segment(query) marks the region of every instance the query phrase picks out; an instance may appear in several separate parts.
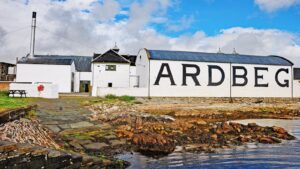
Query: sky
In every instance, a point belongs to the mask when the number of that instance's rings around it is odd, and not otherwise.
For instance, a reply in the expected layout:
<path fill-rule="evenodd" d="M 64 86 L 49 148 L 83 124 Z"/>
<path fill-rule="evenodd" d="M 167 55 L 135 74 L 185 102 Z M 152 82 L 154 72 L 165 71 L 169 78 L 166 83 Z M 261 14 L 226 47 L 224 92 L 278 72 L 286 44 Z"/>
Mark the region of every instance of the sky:
<path fill-rule="evenodd" d="M 232 53 L 234 48 L 240 54 L 263 55 L 277 55 L 285 57 L 294 62 L 296 66 L 300 68 L 300 0 L 0 0 L 0 61 L 15 63 L 16 57 L 20 58 L 29 53 L 32 10 L 37 12 L 36 46 L 35 53 L 40 54 L 80 55 L 91 56 L 95 53 L 102 53 L 111 48 L 116 42 L 122 54 L 137 54 L 141 48 L 170 50 L 194 51 L 205 52 L 216 52 L 220 49 L 224 53 Z"/>

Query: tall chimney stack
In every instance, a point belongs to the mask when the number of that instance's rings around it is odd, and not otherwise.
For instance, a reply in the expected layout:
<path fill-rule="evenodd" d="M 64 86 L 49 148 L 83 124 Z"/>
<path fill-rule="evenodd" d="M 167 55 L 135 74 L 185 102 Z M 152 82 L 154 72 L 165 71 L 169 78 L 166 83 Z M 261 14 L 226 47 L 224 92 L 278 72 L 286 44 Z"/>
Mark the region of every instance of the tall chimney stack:
<path fill-rule="evenodd" d="M 32 57 L 30 58 L 34 57 L 35 44 L 35 40 L 36 24 L 36 17 L 37 13 L 35 11 L 33 12 L 32 13 L 32 19 L 31 34 L 30 48 L 30 52 L 29 57 Z"/>

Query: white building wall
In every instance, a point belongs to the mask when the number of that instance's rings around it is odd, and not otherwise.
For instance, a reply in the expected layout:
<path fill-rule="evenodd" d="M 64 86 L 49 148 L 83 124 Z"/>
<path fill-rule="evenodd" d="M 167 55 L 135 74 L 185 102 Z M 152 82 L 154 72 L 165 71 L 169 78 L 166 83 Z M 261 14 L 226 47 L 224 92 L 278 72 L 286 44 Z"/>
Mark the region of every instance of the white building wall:
<path fill-rule="evenodd" d="M 80 86 L 80 72 L 75 72 L 74 88 L 74 92 L 79 92 Z"/>
<path fill-rule="evenodd" d="M 61 93 L 67 93 L 71 92 L 71 79 L 72 73 L 74 70 L 74 64 L 70 65 L 55 65 L 35 64 L 17 64 L 17 67 L 16 82 L 33 82 L 31 83 L 40 82 L 47 82 L 55 84 L 59 85 L 58 86 L 58 91 Z"/>
<path fill-rule="evenodd" d="M 110 94 L 118 96 L 123 96 L 125 95 L 137 97 L 146 97 L 148 92 L 148 89 L 146 88 L 98 88 L 97 92 L 97 96 L 99 96 L 103 97 Z"/>
<path fill-rule="evenodd" d="M 170 97 L 230 97 L 230 75 L 229 77 L 230 69 L 230 64 L 215 63 L 193 62 L 169 61 L 151 60 L 150 63 L 150 96 L 159 97 L 165 97 L 163 96 Z M 222 85 L 218 86 L 207 86 L 208 82 L 208 65 L 217 65 L 221 67 L 224 71 L 225 75 L 225 79 Z M 200 68 L 200 75 L 198 76 L 198 80 L 201 86 L 196 86 L 192 78 L 187 76 L 187 86 L 182 86 L 183 80 L 183 73 L 182 64 L 197 64 Z M 162 63 L 168 63 L 174 79 L 176 85 L 171 85 L 170 78 L 161 78 L 159 85 L 154 85 L 158 74 L 161 67 Z M 221 78 L 221 74 L 218 70 L 214 71 L 213 81 L 218 82 Z M 187 73 L 195 73 L 195 68 L 187 68 Z M 164 74 L 167 73 L 165 68 Z"/>
<path fill-rule="evenodd" d="M 150 60 L 150 96 L 155 97 L 231 97 L 229 96 L 236 97 L 292 97 L 291 67 L 287 66 L 258 65 L 240 64 L 232 64 L 232 66 L 242 66 L 246 68 L 248 73 L 247 76 L 248 82 L 246 86 L 234 86 L 230 87 L 233 82 L 233 75 L 230 81 L 230 74 L 233 74 L 233 70 L 230 70 L 230 64 L 226 63 L 215 63 L 197 62 L 175 61 Z M 220 86 L 208 86 L 209 73 L 208 72 L 208 65 L 216 65 L 222 68 L 225 74 L 225 80 Z M 187 77 L 187 85 L 183 86 L 183 68 L 182 64 L 190 64 L 197 65 L 200 69 L 200 74 L 197 78 L 201 86 L 196 86 L 191 77 Z M 171 85 L 170 78 L 166 78 L 162 77 L 160 80 L 159 85 L 155 85 L 155 82 L 159 73 L 162 63 L 168 63 L 176 85 Z M 258 80 L 259 83 L 268 83 L 269 87 L 255 87 L 255 74 L 254 67 L 261 67 L 268 68 L 268 71 L 258 71 L 258 75 L 262 75 L 263 79 Z M 278 70 L 283 68 L 289 70 L 289 73 L 281 72 L 278 76 L 279 82 L 284 83 L 285 79 L 289 81 L 289 87 L 282 87 L 278 85 L 275 79 L 275 75 Z M 221 72 L 215 69 L 212 74 L 212 78 L 214 82 L 218 82 L 221 78 Z M 187 73 L 195 73 L 195 68 L 187 68 Z M 242 83 L 243 79 L 237 78 L 237 82 Z M 162 74 L 167 74 L 166 68 Z M 243 74 L 243 72 L 237 71 L 237 74 Z"/>
<path fill-rule="evenodd" d="M 136 66 L 130 66 L 130 76 L 136 76 Z"/>
<path fill-rule="evenodd" d="M 26 97 L 36 97 L 54 99 L 59 98 L 58 89 L 58 85 L 54 84 L 44 83 L 11 83 L 9 88 L 11 89 L 9 90 L 25 90 L 26 92 Z M 41 85 L 45 86 L 43 91 L 38 91 L 38 87 Z M 10 97 L 21 97 L 18 94 L 14 95 L 11 94 Z"/>
<path fill-rule="evenodd" d="M 136 75 L 138 76 L 139 80 L 139 87 L 143 88 L 148 87 L 149 81 L 149 65 L 150 67 L 148 55 L 146 50 L 142 49 L 138 54 L 137 56 L 136 63 Z"/>
<path fill-rule="evenodd" d="M 74 86 L 75 84 L 74 92 L 80 92 L 80 81 L 90 81 L 91 83 L 92 79 L 92 72 L 75 72 L 75 82 Z"/>
<path fill-rule="evenodd" d="M 293 83 L 293 92 L 294 92 L 293 96 L 296 98 L 300 98 L 300 79 L 298 80 L 294 80 Z"/>
<path fill-rule="evenodd" d="M 92 84 L 93 87 L 92 92 L 92 96 L 96 96 L 97 94 L 97 89 L 100 87 L 105 88 L 106 86 L 107 88 L 109 83 L 112 83 L 112 87 L 115 88 L 129 88 L 130 84 L 130 65 L 128 64 L 123 64 L 117 63 L 119 64 L 113 63 L 93 63 L 92 72 L 93 70 L 93 80 Z M 116 71 L 109 71 L 105 70 L 106 66 L 107 65 L 116 65 Z"/>
<path fill-rule="evenodd" d="M 92 72 L 79 72 L 80 74 L 80 81 L 92 81 Z"/>
<path fill-rule="evenodd" d="M 236 64 L 232 64 L 232 66 L 242 66 L 246 68 L 247 69 L 248 77 L 247 75 L 248 82 L 246 86 L 232 86 L 232 97 L 292 97 L 292 88 L 291 71 L 291 67 L 287 66 L 282 66 L 262 65 L 258 65 Z M 263 79 L 257 80 L 261 84 L 268 84 L 268 87 L 255 87 L 255 72 L 254 67 L 267 68 L 268 68 L 268 71 L 258 71 L 258 75 L 263 75 Z M 289 82 L 289 87 L 280 87 L 277 83 L 275 79 L 276 72 L 281 68 L 288 69 L 289 73 L 282 72 L 278 75 L 278 79 L 282 84 L 286 80 L 290 81 Z M 241 75 L 244 72 L 240 72 Z"/>

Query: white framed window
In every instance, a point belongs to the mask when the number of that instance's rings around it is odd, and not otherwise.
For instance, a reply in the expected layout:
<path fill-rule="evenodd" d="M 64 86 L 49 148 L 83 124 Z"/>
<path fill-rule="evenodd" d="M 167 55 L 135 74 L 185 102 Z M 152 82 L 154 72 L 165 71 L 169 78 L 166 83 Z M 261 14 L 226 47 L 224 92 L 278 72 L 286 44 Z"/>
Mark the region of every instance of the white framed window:
<path fill-rule="evenodd" d="M 106 65 L 105 68 L 106 71 L 116 71 L 116 65 Z"/>

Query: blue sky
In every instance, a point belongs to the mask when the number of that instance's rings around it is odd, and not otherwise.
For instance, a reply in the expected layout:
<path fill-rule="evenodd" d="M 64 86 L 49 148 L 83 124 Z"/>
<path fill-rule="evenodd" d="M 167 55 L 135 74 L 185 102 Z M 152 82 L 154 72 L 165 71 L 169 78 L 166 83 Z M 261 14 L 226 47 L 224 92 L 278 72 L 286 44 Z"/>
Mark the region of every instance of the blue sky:
<path fill-rule="evenodd" d="M 217 52 L 219 48 L 225 53 L 231 53 L 234 47 L 240 54 L 267 55 L 279 55 L 287 58 L 300 65 L 300 0 L 13 0 L 0 1 L 0 60 L 14 62 L 16 57 L 23 57 L 29 50 L 31 15 L 32 11 L 37 11 L 37 35 L 36 52 L 40 54 L 65 54 L 88 55 L 103 52 L 112 47 L 116 41 L 122 53 L 136 54 L 142 48 L 172 50 L 199 51 L 204 52 Z"/>
<path fill-rule="evenodd" d="M 172 36 L 178 36 L 182 34 L 191 34 L 199 30 L 203 30 L 207 35 L 214 35 L 218 34 L 220 30 L 229 28 L 234 27 L 252 27 L 260 29 L 278 29 L 283 31 L 287 31 L 298 34 L 300 33 L 300 6 L 298 5 L 272 12 L 271 13 L 266 11 L 261 10 L 259 6 L 252 0 L 191 0 L 186 1 L 178 1 L 172 8 L 168 10 L 167 15 L 168 19 L 175 23 L 183 16 L 191 17 L 192 21 L 190 27 L 184 30 L 178 31 L 169 31 L 165 29 L 167 25 L 152 24 L 159 32 Z"/>

